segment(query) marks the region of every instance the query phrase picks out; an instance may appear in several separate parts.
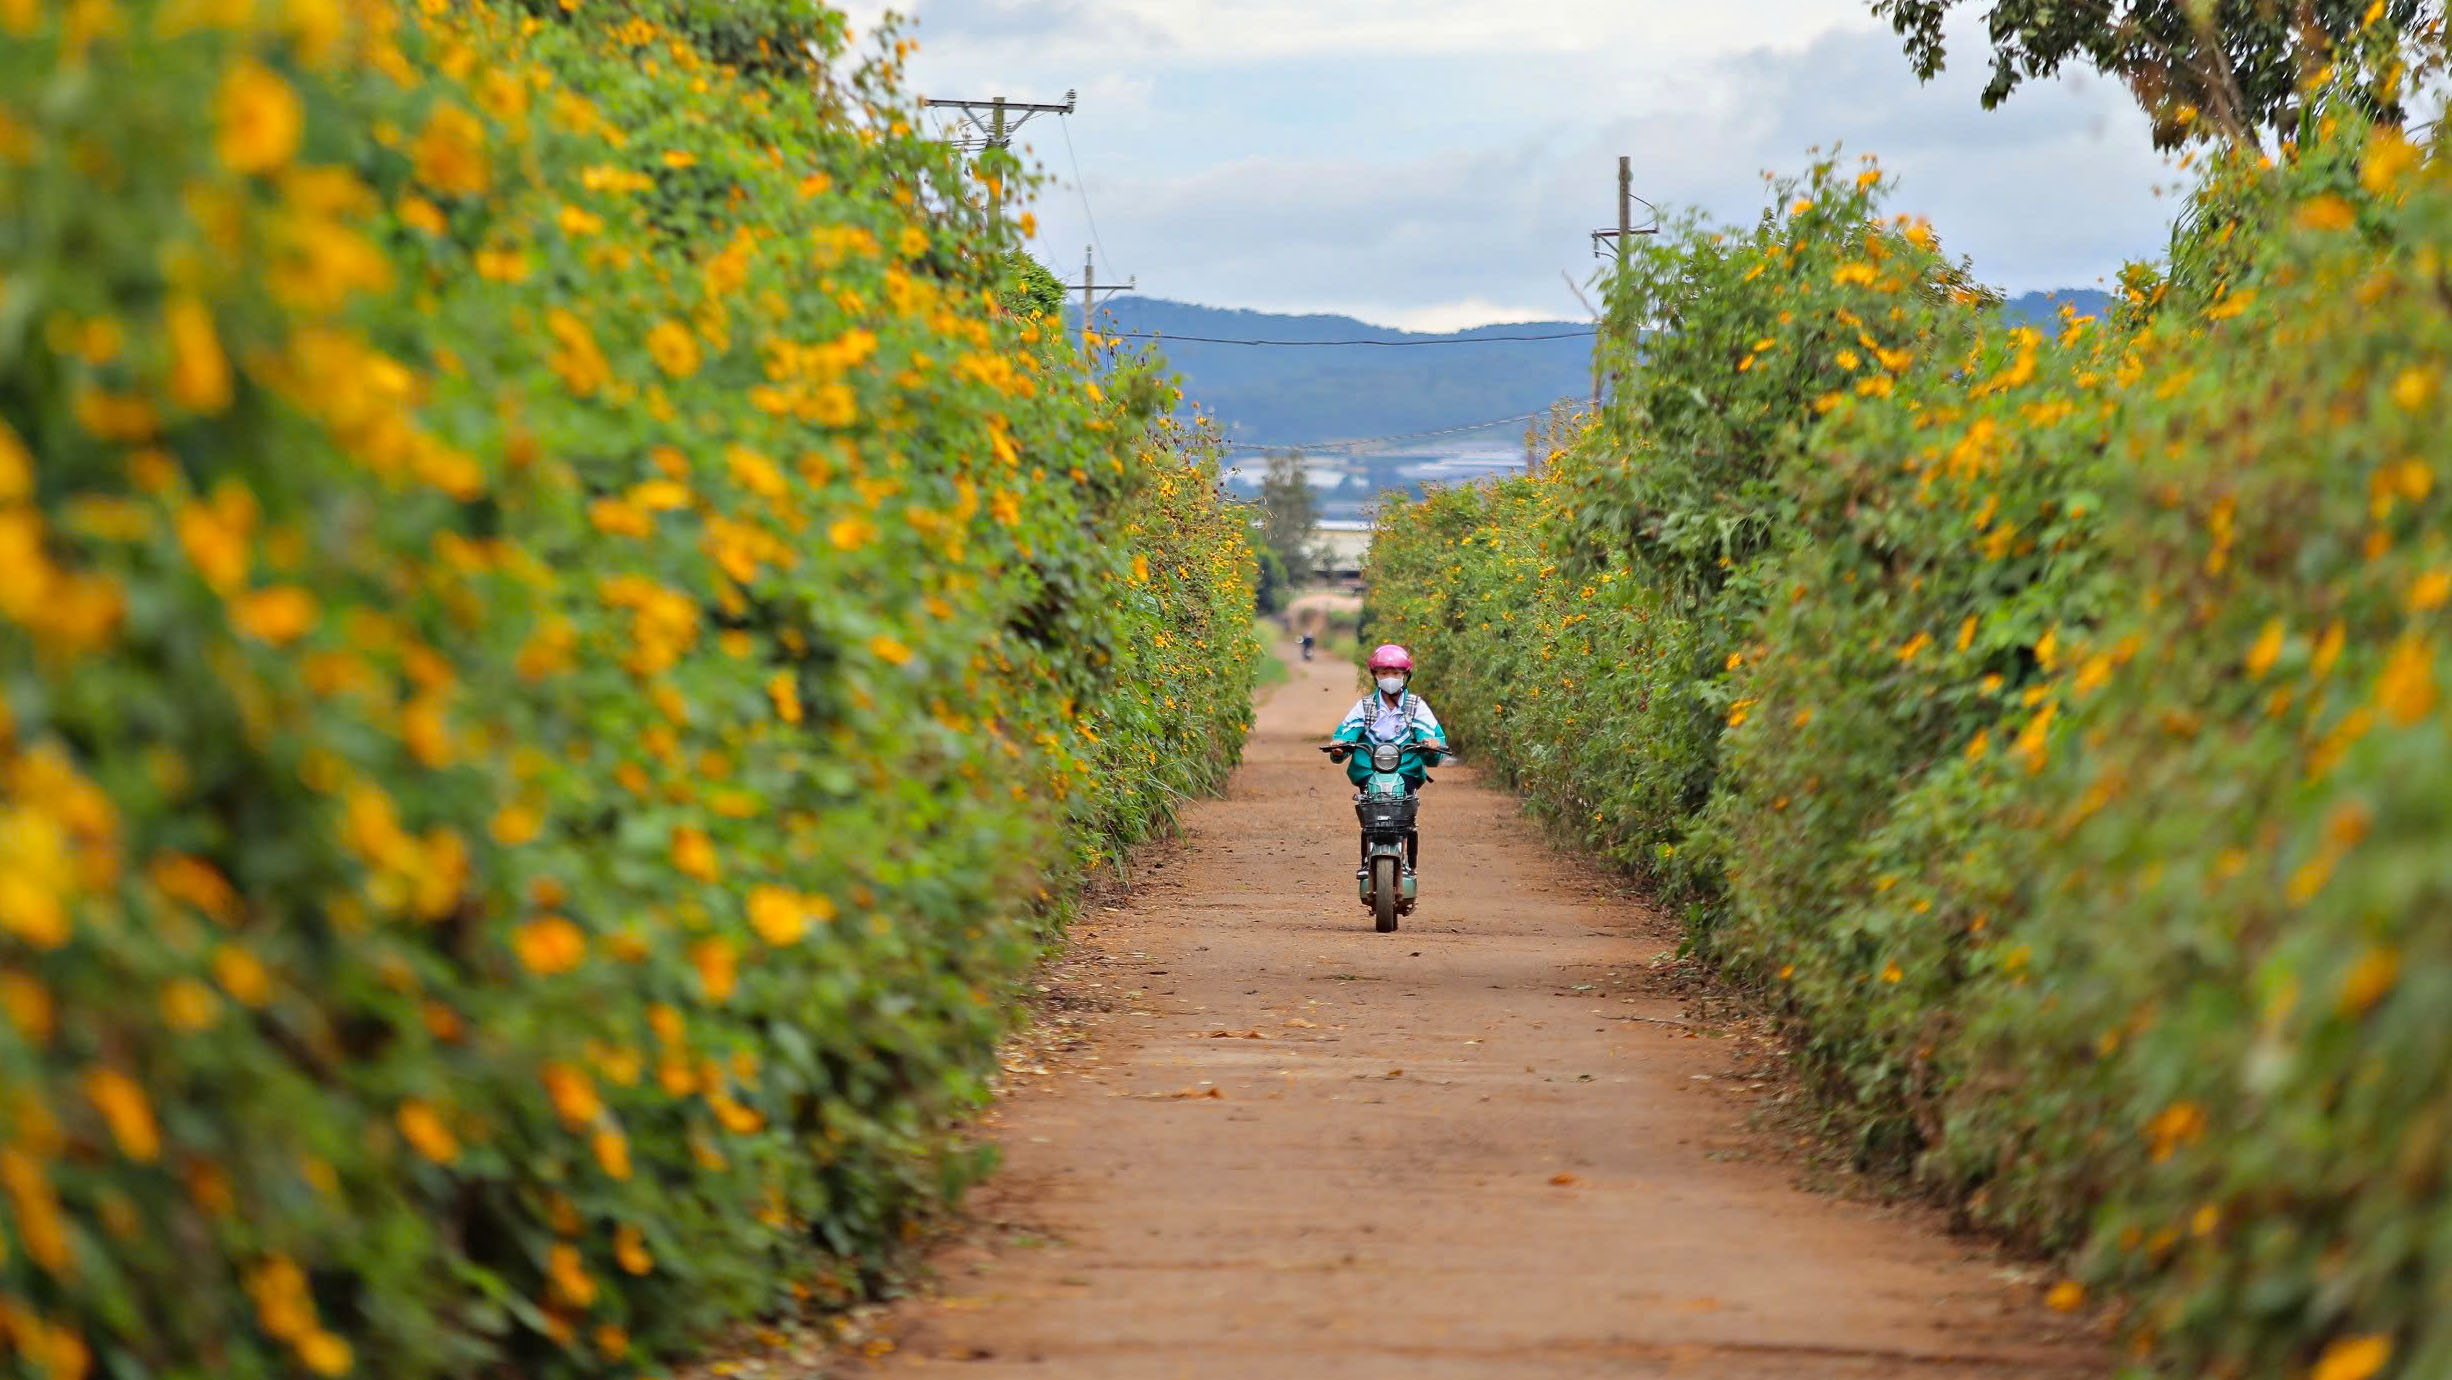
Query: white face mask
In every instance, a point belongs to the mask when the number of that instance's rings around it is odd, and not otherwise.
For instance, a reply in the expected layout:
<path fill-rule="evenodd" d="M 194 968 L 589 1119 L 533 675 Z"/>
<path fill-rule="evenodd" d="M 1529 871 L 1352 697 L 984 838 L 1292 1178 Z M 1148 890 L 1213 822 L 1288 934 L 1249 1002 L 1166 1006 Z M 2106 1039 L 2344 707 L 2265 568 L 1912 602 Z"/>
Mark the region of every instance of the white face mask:
<path fill-rule="evenodd" d="M 1407 682 L 1404 677 L 1392 675 L 1384 675 L 1377 678 L 1377 686 L 1381 691 L 1391 695 L 1399 693 L 1405 689 Z"/>

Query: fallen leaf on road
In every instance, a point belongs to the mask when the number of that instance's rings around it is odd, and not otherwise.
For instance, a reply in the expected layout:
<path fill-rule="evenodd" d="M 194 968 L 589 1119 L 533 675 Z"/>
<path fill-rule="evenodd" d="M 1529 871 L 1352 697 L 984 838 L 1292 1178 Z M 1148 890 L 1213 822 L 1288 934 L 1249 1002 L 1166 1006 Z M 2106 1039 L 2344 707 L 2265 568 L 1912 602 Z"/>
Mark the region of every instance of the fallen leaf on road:
<path fill-rule="evenodd" d="M 1213 1086 L 1205 1088 L 1194 1087 L 1181 1089 L 1170 1093 L 1154 1095 L 1164 1099 L 1189 1099 L 1222 1098 L 1223 1094 L 1221 1089 Z"/>
<path fill-rule="evenodd" d="M 1242 1031 L 1218 1030 L 1210 1032 L 1207 1038 L 1218 1039 L 1265 1039 L 1269 1038 L 1266 1034 L 1256 1029 Z"/>
<path fill-rule="evenodd" d="M 1389 1070 L 1384 1076 L 1391 1079 L 1402 1077 L 1404 1072 L 1401 1068 Z"/>
<path fill-rule="evenodd" d="M 1308 1029 L 1317 1028 L 1316 1023 L 1297 1017 L 1288 1019 L 1283 1023 L 1288 1027 Z"/>
<path fill-rule="evenodd" d="M 1570 1172 L 1561 1172 L 1552 1176 L 1548 1182 L 1554 1186 L 1573 1186 L 1581 1183 L 1579 1176 Z"/>

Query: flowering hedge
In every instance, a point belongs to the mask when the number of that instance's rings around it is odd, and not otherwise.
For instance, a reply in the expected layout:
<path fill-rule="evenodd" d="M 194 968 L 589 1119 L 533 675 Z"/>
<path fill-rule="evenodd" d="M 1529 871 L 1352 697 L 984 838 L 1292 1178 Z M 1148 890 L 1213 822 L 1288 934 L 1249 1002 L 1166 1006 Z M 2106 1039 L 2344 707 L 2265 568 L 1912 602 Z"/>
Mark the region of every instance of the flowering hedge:
<path fill-rule="evenodd" d="M 892 44 L 854 58 L 842 18 L 807 0 L 419 4 L 334 0 L 66 4 L 0 4 L 0 1372 L 22 1377 L 635 1374 L 743 1314 L 854 1288 L 912 1213 L 979 1170 L 944 1128 L 981 1097 L 989 1056 L 1064 885 L 1223 776 L 1245 729 L 1251 561 L 1199 439 L 1162 420 L 1172 396 L 1145 363 L 1092 380 L 1056 324 L 1007 312 L 1009 242 L 976 216 L 977 180 L 913 130 Z"/>
<path fill-rule="evenodd" d="M 1691 227 L 1618 282 L 1612 305 L 1660 325 L 1605 416 L 1539 478 L 1440 493 L 1386 515 L 1372 561 L 1374 634 L 1412 641 L 1468 749 L 1489 753 L 1557 820 L 1684 898 L 1695 941 L 1788 1018 L 1836 1126 L 1993 1227 L 2066 1255 L 2074 1278 L 2053 1296 L 2072 1308 L 2100 1289 L 2143 1361 L 2174 1374 L 2252 1377 L 2434 1376 L 2452 1369 L 2444 1122 L 2452 1115 L 2452 1055 L 2439 1014 L 2452 986 L 2444 680 L 2452 675 L 2452 525 L 2440 486 L 2452 421 L 2443 372 L 2452 350 L 2452 173 L 2432 150 L 2319 111 L 2279 167 L 2226 158 L 2208 170 L 2165 269 L 2132 269 L 2113 320 L 2005 323 L 1941 261 L 1922 226 L 1875 215 L 1877 183 L 1816 167 L 1750 232 Z"/>

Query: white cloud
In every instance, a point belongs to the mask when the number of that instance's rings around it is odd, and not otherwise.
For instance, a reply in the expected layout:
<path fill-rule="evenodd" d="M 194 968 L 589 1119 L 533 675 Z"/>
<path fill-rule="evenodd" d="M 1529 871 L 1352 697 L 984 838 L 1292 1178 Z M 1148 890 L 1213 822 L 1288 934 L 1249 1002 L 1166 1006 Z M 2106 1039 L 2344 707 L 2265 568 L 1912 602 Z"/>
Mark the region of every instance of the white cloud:
<path fill-rule="evenodd" d="M 1519 0 L 1511 4 L 1464 0 L 922 0 L 916 5 L 923 37 L 934 49 L 968 58 L 1027 39 L 1040 55 L 1068 59 L 1158 59 L 1230 65 L 1292 58 L 1351 57 L 1377 61 L 1440 55 L 1487 57 L 1646 49 L 1655 52 L 1719 51 L 1765 42 L 1801 44 L 1834 24 L 1861 16 L 1852 0 L 1752 0 L 1742 5 L 1699 5 L 1671 0 Z"/>
<path fill-rule="evenodd" d="M 2124 92 L 2100 80 L 2035 85 L 1995 113 L 1980 110 L 1981 32 L 1958 35 L 1959 69 L 1920 87 L 1892 37 L 1851 0 L 1740 0 L 1715 6 L 1564 0 L 1507 5 L 1445 0 L 922 0 L 917 85 L 932 93 L 1058 99 L 1068 86 L 1084 96 L 1069 128 L 1086 185 L 1075 189 L 1064 141 L 1051 121 L 1031 125 L 1021 142 L 1065 184 L 1047 188 L 1037 208 L 1045 257 L 1069 267 L 1090 235 L 1080 205 L 1085 189 L 1116 274 L 1135 273 L 1148 294 L 1263 310 L 1337 310 L 1392 325 L 1423 327 L 1584 315 L 1560 271 L 1580 279 L 1592 269 L 1586 232 L 1613 219 L 1615 155 L 1634 155 L 1639 194 L 1748 222 L 1765 201 L 1759 172 L 1801 168 L 1814 144 L 1877 152 L 1901 185 L 1892 206 L 1929 214 L 1953 250 L 1972 255 L 1978 275 L 2012 289 L 2085 285 L 2160 246 L 2165 209 L 2151 189 L 2168 178 Z"/>

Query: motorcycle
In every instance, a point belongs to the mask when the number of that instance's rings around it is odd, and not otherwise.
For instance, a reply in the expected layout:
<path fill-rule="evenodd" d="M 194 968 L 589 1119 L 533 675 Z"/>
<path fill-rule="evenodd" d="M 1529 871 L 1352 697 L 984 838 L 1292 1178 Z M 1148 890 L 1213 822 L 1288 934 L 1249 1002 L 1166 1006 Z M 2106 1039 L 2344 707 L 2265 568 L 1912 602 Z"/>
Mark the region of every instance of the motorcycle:
<path fill-rule="evenodd" d="M 1406 753 L 1416 750 L 1407 744 L 1335 742 L 1319 749 L 1340 765 L 1350 753 L 1367 753 L 1370 772 L 1354 801 L 1361 832 L 1361 868 L 1358 878 L 1360 901 L 1373 912 L 1377 933 L 1397 931 L 1399 916 L 1412 912 L 1418 900 L 1418 884 L 1414 868 L 1419 853 L 1418 815 L 1419 795 L 1409 789 L 1402 773 Z"/>

